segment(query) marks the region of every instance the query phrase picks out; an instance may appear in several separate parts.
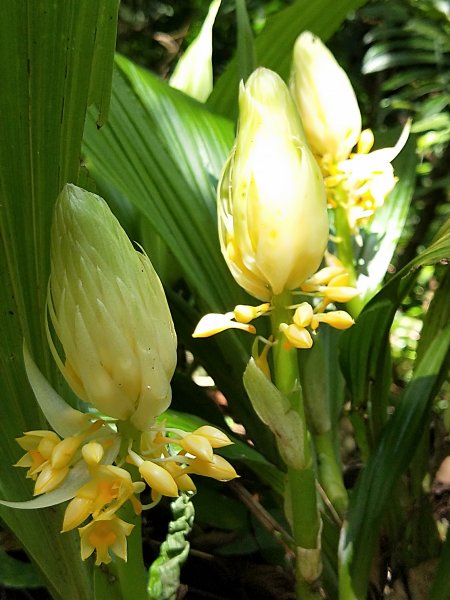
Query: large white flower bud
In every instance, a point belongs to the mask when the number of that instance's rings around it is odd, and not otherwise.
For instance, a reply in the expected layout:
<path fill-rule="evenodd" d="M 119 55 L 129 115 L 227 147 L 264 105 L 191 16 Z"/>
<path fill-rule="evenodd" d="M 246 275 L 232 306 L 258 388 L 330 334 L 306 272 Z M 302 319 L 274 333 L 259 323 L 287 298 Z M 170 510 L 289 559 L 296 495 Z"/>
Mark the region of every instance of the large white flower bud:
<path fill-rule="evenodd" d="M 328 224 L 324 186 L 319 168 L 306 142 L 299 117 L 286 85 L 276 73 L 260 67 L 249 78 L 245 86 L 241 83 L 239 101 L 239 127 L 235 145 L 222 173 L 218 191 L 218 208 L 219 234 L 222 252 L 236 281 L 254 297 L 268 301 L 273 295 L 296 288 L 319 267 L 328 241 Z"/>
<path fill-rule="evenodd" d="M 135 250 L 119 223 L 101 198 L 72 185 L 67 185 L 58 198 L 55 209 L 51 243 L 51 272 L 48 295 L 48 308 L 53 326 L 63 349 L 64 357 L 60 357 L 49 335 L 49 339 L 53 354 L 66 380 L 80 398 L 90 403 L 103 413 L 117 419 L 128 420 L 140 430 L 144 430 L 169 406 L 171 399 L 170 381 L 176 365 L 176 336 L 163 288 L 147 256 Z"/>
<path fill-rule="evenodd" d="M 346 73 L 339 65 L 333 55 L 320 40 L 310 32 L 303 32 L 295 42 L 291 79 L 291 91 L 303 121 L 307 138 L 314 153 L 320 157 L 329 155 L 334 163 L 346 159 L 357 142 L 361 132 L 361 116 L 354 90 Z"/>

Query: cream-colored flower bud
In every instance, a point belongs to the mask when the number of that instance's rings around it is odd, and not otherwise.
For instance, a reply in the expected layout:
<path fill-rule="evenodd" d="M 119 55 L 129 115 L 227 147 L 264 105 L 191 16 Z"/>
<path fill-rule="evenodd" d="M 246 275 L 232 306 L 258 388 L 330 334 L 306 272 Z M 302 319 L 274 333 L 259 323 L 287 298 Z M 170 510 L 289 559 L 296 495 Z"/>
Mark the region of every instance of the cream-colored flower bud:
<path fill-rule="evenodd" d="M 339 302 L 343 303 L 348 302 L 360 294 L 357 289 L 353 287 L 345 287 L 347 286 L 335 287 L 329 286 L 324 289 L 324 299 L 334 302 Z"/>
<path fill-rule="evenodd" d="M 354 323 L 354 321 L 350 314 L 344 311 L 338 310 L 336 311 L 332 311 L 328 313 L 321 313 L 314 316 L 316 327 L 312 328 L 317 328 L 319 323 L 324 323 L 328 324 L 333 327 L 340 330 L 344 330 L 350 328 Z"/>
<path fill-rule="evenodd" d="M 187 452 L 201 459 L 201 460 L 210 461 L 213 459 L 213 450 L 211 445 L 208 439 L 203 436 L 192 433 L 187 435 L 180 440 L 177 440 L 177 443 Z"/>
<path fill-rule="evenodd" d="M 53 354 L 65 378 L 80 398 L 92 404 L 101 412 L 114 418 L 131 421 L 136 428 L 143 430 L 169 406 L 171 398 L 170 382 L 176 363 L 176 335 L 162 286 L 147 256 L 135 250 L 118 222 L 102 199 L 73 185 L 67 185 L 59 196 L 55 209 L 51 245 L 51 273 L 48 298 L 48 308 L 52 323 L 61 343 L 65 357 L 61 359 L 49 335 Z"/>
<path fill-rule="evenodd" d="M 280 330 L 285 336 L 290 345 L 296 348 L 303 349 L 308 349 L 312 347 L 313 341 L 311 336 L 307 329 L 299 326 L 294 323 L 289 325 L 282 323 L 280 326 Z"/>
<path fill-rule="evenodd" d="M 241 83 L 239 101 L 239 127 L 235 145 L 222 173 L 218 189 L 218 210 L 219 234 L 222 252 L 236 281 L 253 296 L 262 300 L 270 300 L 273 295 L 296 288 L 318 268 L 326 248 L 328 237 L 328 224 L 324 186 L 319 168 L 307 144 L 299 117 L 287 87 L 277 74 L 267 69 L 259 68 L 249 78 L 245 86 Z"/>
<path fill-rule="evenodd" d="M 104 448 L 100 443 L 92 441 L 82 446 L 82 454 L 83 458 L 87 464 L 92 466 L 100 463 L 104 455 Z"/>
<path fill-rule="evenodd" d="M 49 492 L 57 488 L 65 479 L 69 472 L 69 467 L 65 466 L 60 469 L 54 469 L 50 464 L 46 464 L 41 471 L 36 480 L 34 491 L 34 496 Z"/>
<path fill-rule="evenodd" d="M 186 472 L 209 477 L 221 481 L 228 481 L 233 479 L 239 477 L 234 468 L 227 460 L 220 456 L 215 454 L 212 461 L 204 461 L 199 458 L 194 459 L 186 469 Z"/>
<path fill-rule="evenodd" d="M 65 438 L 54 447 L 51 457 L 51 464 L 54 469 L 60 469 L 67 466 L 69 464 L 80 445 L 81 441 L 80 437 L 74 437 L 70 436 L 72 437 Z"/>
<path fill-rule="evenodd" d="M 299 305 L 295 311 L 293 318 L 294 323 L 300 328 L 304 328 L 310 325 L 313 314 L 313 310 L 312 306 L 308 303 L 304 302 Z"/>
<path fill-rule="evenodd" d="M 178 496 L 178 487 L 174 479 L 168 470 L 150 461 L 143 461 L 138 467 L 141 475 L 153 491 L 165 496 L 174 497 Z"/>
<path fill-rule="evenodd" d="M 357 142 L 361 132 L 361 115 L 353 88 L 347 75 L 337 62 L 332 54 L 316 36 L 309 32 L 303 32 L 295 42 L 291 78 L 291 91 L 304 123 L 306 135 L 314 153 L 319 156 L 329 155 L 334 162 L 347 158 Z"/>
<path fill-rule="evenodd" d="M 210 443 L 212 448 L 219 448 L 227 446 L 233 444 L 226 434 L 221 431 L 213 426 L 206 425 L 202 426 L 191 433 L 196 435 L 205 437 Z"/>
<path fill-rule="evenodd" d="M 175 88 L 180 90 L 201 102 L 206 102 L 213 88 L 212 45 L 212 31 L 215 19 L 222 0 L 213 0 L 210 5 L 209 11 L 199 34 L 187 49 L 178 62 L 174 71 L 170 79 L 170 85 Z"/>

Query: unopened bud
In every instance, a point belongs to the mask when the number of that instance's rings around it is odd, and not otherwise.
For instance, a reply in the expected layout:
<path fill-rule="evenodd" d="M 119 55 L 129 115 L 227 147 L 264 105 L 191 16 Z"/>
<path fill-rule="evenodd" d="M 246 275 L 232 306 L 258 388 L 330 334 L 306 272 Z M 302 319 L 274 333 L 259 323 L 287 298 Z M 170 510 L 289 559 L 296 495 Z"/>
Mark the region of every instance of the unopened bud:
<path fill-rule="evenodd" d="M 165 496 L 172 497 L 178 496 L 178 488 L 176 483 L 171 474 L 164 468 L 150 461 L 143 461 L 138 468 L 141 475 L 153 491 Z"/>
<path fill-rule="evenodd" d="M 119 223 L 102 199 L 73 185 L 66 185 L 56 203 L 52 231 L 51 254 L 51 273 L 48 298 L 48 308 L 52 323 L 63 348 L 64 357 L 60 357 L 50 337 L 49 340 L 54 358 L 69 384 L 81 399 L 91 403 L 101 412 L 114 418 L 131 421 L 134 426 L 142 430 L 149 426 L 157 416 L 167 408 L 171 399 L 170 381 L 176 364 L 176 335 L 162 286 L 147 256 L 135 250 Z"/>
<path fill-rule="evenodd" d="M 361 115 L 353 88 L 347 75 L 337 62 L 332 54 L 315 35 L 309 32 L 303 32 L 295 42 L 291 79 L 291 91 L 305 126 L 306 135 L 314 153 L 319 156 L 330 155 L 335 162 L 347 158 L 357 142 L 361 132 Z"/>
<path fill-rule="evenodd" d="M 295 289 L 319 267 L 328 241 L 328 223 L 324 185 L 319 168 L 307 144 L 299 117 L 286 86 L 278 74 L 260 67 L 249 78 L 245 86 L 241 83 L 239 101 L 239 125 L 236 143 L 224 168 L 218 188 L 218 218 L 221 249 L 233 276 L 242 287 L 256 298 L 267 300 L 285 290 Z"/>

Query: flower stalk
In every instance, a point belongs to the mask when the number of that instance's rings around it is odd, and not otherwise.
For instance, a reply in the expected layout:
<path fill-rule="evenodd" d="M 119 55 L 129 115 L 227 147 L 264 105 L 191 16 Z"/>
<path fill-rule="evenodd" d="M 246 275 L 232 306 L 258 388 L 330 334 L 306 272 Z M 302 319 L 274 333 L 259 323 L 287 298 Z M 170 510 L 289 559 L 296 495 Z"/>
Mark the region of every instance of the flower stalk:
<path fill-rule="evenodd" d="M 314 587 L 321 573 L 320 542 L 321 523 L 318 508 L 318 501 L 309 435 L 306 424 L 302 392 L 301 390 L 296 352 L 284 346 L 284 336 L 279 325 L 292 319 L 292 310 L 285 307 L 292 305 L 292 296 L 288 291 L 273 298 L 273 308 L 271 316 L 272 333 L 276 341 L 273 357 L 274 363 L 274 378 L 276 386 L 289 398 L 292 407 L 299 416 L 299 420 L 302 425 L 303 453 L 301 466 L 293 468 L 288 464 L 287 483 L 286 487 L 287 495 L 286 510 L 288 518 L 291 522 L 296 549 L 296 591 L 298 600 L 319 599 L 320 595 Z"/>

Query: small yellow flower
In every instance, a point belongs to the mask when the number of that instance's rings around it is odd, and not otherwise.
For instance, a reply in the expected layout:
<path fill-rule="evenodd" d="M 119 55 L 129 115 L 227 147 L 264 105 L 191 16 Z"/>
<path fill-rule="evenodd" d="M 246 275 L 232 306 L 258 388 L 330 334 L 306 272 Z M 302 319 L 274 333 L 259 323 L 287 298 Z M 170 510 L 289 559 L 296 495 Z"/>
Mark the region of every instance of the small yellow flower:
<path fill-rule="evenodd" d="M 27 477 L 36 480 L 39 473 L 48 462 L 56 445 L 61 441 L 59 437 L 55 432 L 46 430 L 36 430 L 27 432 L 21 437 L 15 439 L 21 448 L 27 451 L 14 466 L 28 468 Z"/>
<path fill-rule="evenodd" d="M 111 518 L 94 520 L 84 527 L 79 529 L 81 544 L 81 556 L 82 560 L 86 560 L 96 550 L 96 565 L 111 563 L 110 551 L 123 560 L 127 561 L 127 545 L 126 538 L 131 532 L 134 526 L 115 516 Z"/>
<path fill-rule="evenodd" d="M 85 520 L 89 514 L 93 514 L 95 519 L 101 515 L 111 516 L 130 498 L 136 511 L 139 512 L 139 503 L 134 495 L 142 490 L 144 486 L 133 482 L 130 475 L 125 469 L 112 465 L 99 465 L 91 468 L 91 480 L 77 491 L 75 496 L 67 506 L 64 518 L 63 527 L 64 532 L 74 528 Z"/>
<path fill-rule="evenodd" d="M 169 497 L 178 497 L 178 486 L 174 479 L 168 470 L 159 465 L 158 465 L 151 461 L 145 460 L 147 461 L 142 461 L 138 468 L 141 475 L 154 492 Z"/>
<path fill-rule="evenodd" d="M 404 128 L 402 133 L 395 146 L 368 152 L 373 141 L 373 134 L 367 135 L 367 130 L 361 133 L 370 141 L 362 140 L 358 145 L 358 151 L 345 160 L 340 161 L 332 167 L 334 175 L 329 178 L 325 178 L 329 196 L 332 205 L 342 204 L 347 210 L 350 227 L 354 230 L 369 219 L 377 209 L 383 205 L 387 196 L 396 185 L 397 179 L 394 174 L 394 170 L 391 163 L 400 152 L 408 139 L 410 128 L 409 121 Z M 342 194 L 338 189 L 340 184 L 345 192 L 346 197 L 342 198 Z"/>
<path fill-rule="evenodd" d="M 235 317 L 234 312 L 229 312 L 225 314 L 210 313 L 202 317 L 196 327 L 191 337 L 197 338 L 208 337 L 232 328 L 246 331 L 250 333 L 255 333 L 256 331 L 253 325 L 239 322 L 234 320 Z"/>

